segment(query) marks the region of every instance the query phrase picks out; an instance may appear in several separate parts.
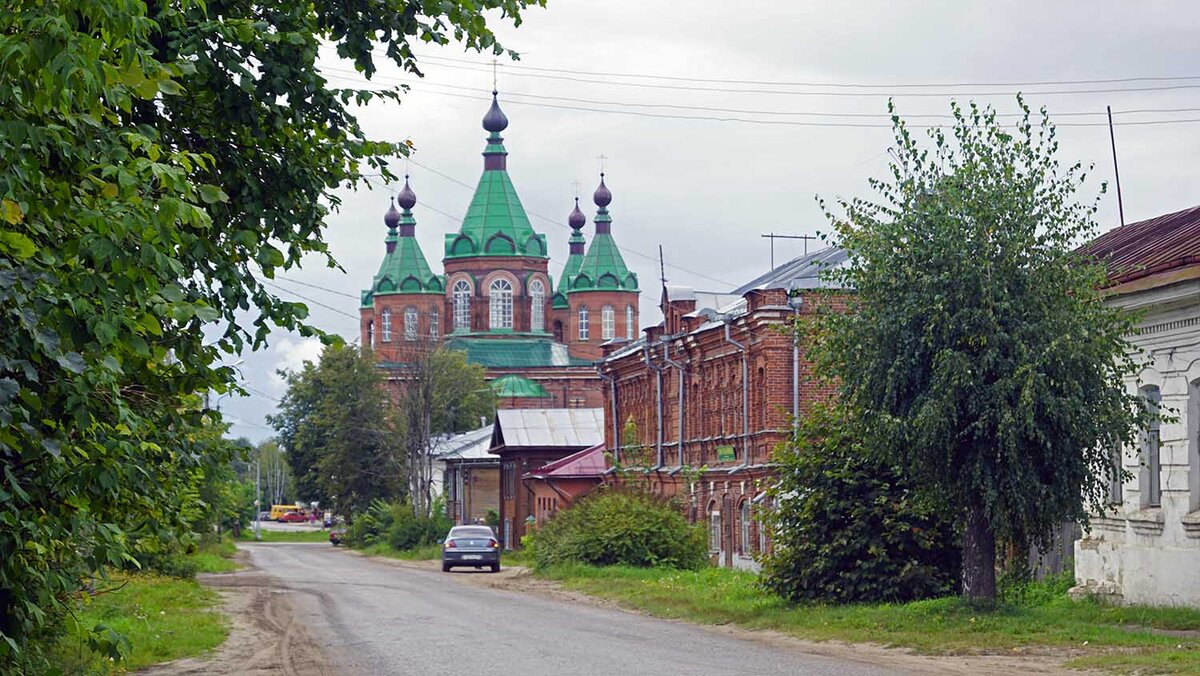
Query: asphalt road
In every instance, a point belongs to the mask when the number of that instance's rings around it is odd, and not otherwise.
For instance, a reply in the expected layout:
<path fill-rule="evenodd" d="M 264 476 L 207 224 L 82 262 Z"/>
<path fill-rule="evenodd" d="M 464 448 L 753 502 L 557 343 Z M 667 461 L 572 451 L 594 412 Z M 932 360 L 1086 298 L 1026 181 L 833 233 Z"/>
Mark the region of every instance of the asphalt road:
<path fill-rule="evenodd" d="M 273 585 L 286 590 L 298 621 L 304 623 L 338 674 L 518 674 L 525 676 L 580 674 L 675 676 L 683 674 L 838 674 L 855 675 L 900 673 L 878 667 L 811 655 L 756 639 L 743 639 L 710 629 L 532 594 L 489 588 L 463 578 L 487 573 L 466 572 L 449 574 L 397 566 L 389 562 L 353 555 L 322 544 L 244 544 L 253 564 L 272 578 Z"/>

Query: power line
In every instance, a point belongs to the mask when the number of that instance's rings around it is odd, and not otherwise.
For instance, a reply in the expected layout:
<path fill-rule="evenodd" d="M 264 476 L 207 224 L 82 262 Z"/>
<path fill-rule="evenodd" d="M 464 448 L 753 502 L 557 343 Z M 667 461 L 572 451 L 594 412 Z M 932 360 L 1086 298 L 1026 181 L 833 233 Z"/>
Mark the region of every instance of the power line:
<path fill-rule="evenodd" d="M 818 111 L 790 111 L 732 108 L 664 103 L 646 103 L 531 94 L 515 92 L 506 92 L 506 97 L 517 97 L 598 105 L 687 110 L 741 114 L 780 116 L 807 116 L 811 117 L 889 119 L 891 114 L 885 113 L 838 112 Z M 405 80 L 390 76 L 372 77 L 372 81 L 384 80 L 407 85 L 416 84 L 470 92 L 489 93 L 486 88 L 437 83 L 426 80 Z M 1200 108 L 1141 109 L 1114 111 L 1116 115 L 1163 113 L 1200 112 Z M 954 115 L 943 113 L 918 113 L 904 115 L 906 119 L 928 118 L 954 120 Z M 1056 112 L 1054 118 L 1082 116 L 1106 116 L 1105 111 L 1086 111 L 1082 112 Z M 997 113 L 999 118 L 1022 117 L 1023 113 Z M 355 71 L 331 67 L 326 70 L 351 74 Z M 889 125 L 875 125 L 883 127 Z"/>
<path fill-rule="evenodd" d="M 935 97 L 942 98 L 956 96 L 984 97 L 989 96 L 1013 96 L 1019 92 L 1013 91 L 964 92 L 902 92 L 822 91 L 793 91 L 749 88 L 707 87 L 636 82 L 620 82 L 593 78 L 535 73 L 509 72 L 508 76 L 567 81 L 608 86 L 681 91 L 701 91 L 746 94 L 794 96 L 861 97 Z M 1033 91 L 1025 92 L 1028 96 L 1131 93 L 1193 89 L 1200 88 L 1200 83 L 1137 87 Z M 474 66 L 464 66 L 431 61 L 436 65 L 446 68 L 476 72 L 484 71 Z"/>
<path fill-rule="evenodd" d="M 773 86 L 859 88 L 919 88 L 942 87 L 1006 87 L 1114 84 L 1147 81 L 1175 81 L 1200 79 L 1200 75 L 1194 76 L 1154 76 L 1072 80 L 1054 80 L 1019 82 L 968 82 L 934 83 L 851 83 L 796 81 L 784 81 L 702 78 L 639 73 L 602 72 L 529 66 L 522 64 L 501 62 L 498 66 L 512 69 L 604 77 L 623 77 L 688 82 L 701 82 Z M 417 55 L 418 60 L 433 61 L 445 61 L 480 66 L 485 65 L 474 60 L 432 55 Z"/>
<path fill-rule="evenodd" d="M 360 318 L 356 316 L 339 309 L 303 295 L 299 293 L 280 286 L 276 283 L 266 280 L 260 280 L 263 284 L 292 295 L 305 301 L 310 302 L 316 305 L 341 315 L 357 321 Z"/>
<path fill-rule="evenodd" d="M 277 280 L 306 287 L 349 298 L 356 300 L 360 300 L 359 296 L 349 293 L 332 289 L 318 285 L 297 280 L 291 278 L 279 277 Z"/>

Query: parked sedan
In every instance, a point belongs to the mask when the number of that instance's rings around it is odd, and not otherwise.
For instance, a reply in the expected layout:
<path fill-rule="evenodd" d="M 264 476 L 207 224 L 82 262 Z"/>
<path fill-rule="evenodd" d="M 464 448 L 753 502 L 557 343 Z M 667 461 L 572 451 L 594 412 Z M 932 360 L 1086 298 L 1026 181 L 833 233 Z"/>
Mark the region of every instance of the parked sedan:
<path fill-rule="evenodd" d="M 493 573 L 500 571 L 500 545 L 490 528 L 486 526 L 459 526 L 451 529 L 442 544 L 442 571 L 447 572 L 455 566 L 463 567 L 468 566 L 478 569 L 488 565 Z"/>
<path fill-rule="evenodd" d="M 308 520 L 308 516 L 298 511 L 294 511 L 292 512 L 288 512 L 279 517 L 278 521 L 288 523 L 302 523 Z"/>

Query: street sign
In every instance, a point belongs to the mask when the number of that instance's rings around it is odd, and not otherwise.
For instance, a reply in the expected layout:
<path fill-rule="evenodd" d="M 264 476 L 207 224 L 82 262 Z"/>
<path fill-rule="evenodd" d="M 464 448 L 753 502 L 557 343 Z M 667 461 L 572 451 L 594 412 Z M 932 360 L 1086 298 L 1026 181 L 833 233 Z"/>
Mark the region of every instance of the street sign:
<path fill-rule="evenodd" d="M 730 445 L 717 446 L 717 457 L 719 461 L 734 461 L 736 458 L 736 454 L 734 446 Z"/>

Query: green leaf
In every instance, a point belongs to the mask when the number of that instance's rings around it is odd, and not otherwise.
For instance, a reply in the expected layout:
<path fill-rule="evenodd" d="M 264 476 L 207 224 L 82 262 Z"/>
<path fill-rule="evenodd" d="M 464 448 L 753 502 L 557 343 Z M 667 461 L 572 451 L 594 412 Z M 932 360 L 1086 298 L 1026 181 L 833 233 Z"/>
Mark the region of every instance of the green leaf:
<path fill-rule="evenodd" d="M 20 233 L 9 231 L 0 231 L 0 248 L 16 259 L 22 260 L 30 258 L 36 253 L 36 246 L 32 240 Z"/>
<path fill-rule="evenodd" d="M 211 204 L 220 202 L 223 203 L 229 201 L 228 195 L 221 189 L 212 185 L 204 184 L 199 186 L 199 192 L 202 200 L 206 203 Z"/>

